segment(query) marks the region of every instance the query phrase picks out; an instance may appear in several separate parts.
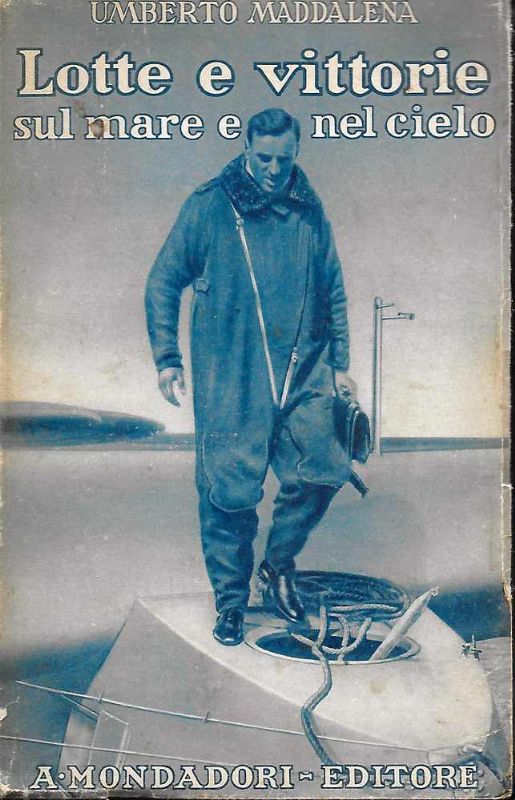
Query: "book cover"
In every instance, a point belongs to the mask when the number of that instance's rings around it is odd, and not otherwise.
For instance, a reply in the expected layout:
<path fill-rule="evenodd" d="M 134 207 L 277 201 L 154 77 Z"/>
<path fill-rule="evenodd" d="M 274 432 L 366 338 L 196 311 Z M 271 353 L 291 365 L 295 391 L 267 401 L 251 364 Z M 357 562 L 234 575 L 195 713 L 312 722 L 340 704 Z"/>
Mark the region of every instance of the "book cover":
<path fill-rule="evenodd" d="M 508 438 L 509 256 L 509 6 L 492 0 L 240 0 L 2 0 L 2 185 L 2 692 L 0 734 L 0 792 L 7 797 L 281 797 L 476 798 L 508 796 L 511 788 L 510 573 Z"/>

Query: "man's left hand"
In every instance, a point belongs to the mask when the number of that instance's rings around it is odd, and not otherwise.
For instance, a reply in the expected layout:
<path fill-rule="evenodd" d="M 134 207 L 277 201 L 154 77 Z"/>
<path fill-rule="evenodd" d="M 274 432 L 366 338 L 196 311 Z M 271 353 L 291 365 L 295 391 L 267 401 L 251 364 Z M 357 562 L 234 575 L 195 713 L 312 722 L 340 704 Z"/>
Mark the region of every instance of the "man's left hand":
<path fill-rule="evenodd" d="M 346 372 L 338 370 L 334 370 L 334 385 L 335 391 L 338 397 L 350 400 L 357 402 L 357 386 L 353 379 Z"/>

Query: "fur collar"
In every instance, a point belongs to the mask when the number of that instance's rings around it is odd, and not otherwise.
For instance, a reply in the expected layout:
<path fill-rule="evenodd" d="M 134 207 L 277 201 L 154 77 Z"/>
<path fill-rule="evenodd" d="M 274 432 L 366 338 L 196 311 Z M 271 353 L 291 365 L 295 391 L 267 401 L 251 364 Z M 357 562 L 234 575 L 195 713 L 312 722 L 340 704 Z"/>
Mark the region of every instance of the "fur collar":
<path fill-rule="evenodd" d="M 220 181 L 231 201 L 241 214 L 261 210 L 270 204 L 270 198 L 259 186 L 245 168 L 245 155 L 240 155 L 228 164 L 220 174 Z M 294 204 L 310 208 L 319 207 L 321 203 L 303 171 L 295 164 L 285 193 L 280 199 Z"/>

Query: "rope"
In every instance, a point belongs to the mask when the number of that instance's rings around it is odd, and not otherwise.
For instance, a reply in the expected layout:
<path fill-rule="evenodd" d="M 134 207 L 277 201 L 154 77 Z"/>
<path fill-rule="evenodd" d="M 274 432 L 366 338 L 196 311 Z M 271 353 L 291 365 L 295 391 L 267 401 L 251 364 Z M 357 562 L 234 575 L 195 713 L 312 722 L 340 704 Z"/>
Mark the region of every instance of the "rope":
<path fill-rule="evenodd" d="M 311 571 L 297 571 L 295 577 L 297 590 L 307 611 L 311 613 L 318 613 L 321 606 L 326 606 L 329 614 L 343 613 L 350 619 L 358 620 L 369 615 L 374 620 L 394 619 L 402 615 L 409 606 L 410 598 L 406 591 L 387 580 L 368 576 L 337 572 Z"/>
<path fill-rule="evenodd" d="M 313 725 L 313 711 L 330 693 L 332 686 L 332 675 L 327 653 L 336 657 L 336 661 L 343 663 L 346 655 L 360 647 L 373 620 L 392 619 L 401 616 L 409 606 L 409 596 L 405 591 L 386 580 L 345 573 L 313 571 L 301 571 L 296 574 L 297 589 L 307 610 L 312 612 L 314 607 L 319 611 L 319 627 L 316 641 L 292 631 L 293 638 L 310 648 L 312 653 L 320 662 L 323 673 L 323 682 L 313 695 L 308 698 L 301 708 L 301 721 L 306 737 L 322 763 L 332 765 L 336 763 L 322 745 Z M 331 619 L 335 619 L 341 634 L 341 642 L 338 648 L 324 644 Z M 350 621 L 360 625 L 353 641 L 349 644 L 351 633 Z"/>
<path fill-rule="evenodd" d="M 292 633 L 293 637 L 300 642 L 311 646 L 311 651 L 320 661 L 323 671 L 324 679 L 322 684 L 317 690 L 303 705 L 301 711 L 301 722 L 305 733 L 308 740 L 323 764 L 335 764 L 322 745 L 313 728 L 312 713 L 319 704 L 329 693 L 332 687 L 332 675 L 328 660 L 321 649 L 328 629 L 329 618 L 325 606 L 320 606 L 320 628 L 315 642 L 299 634 Z"/>

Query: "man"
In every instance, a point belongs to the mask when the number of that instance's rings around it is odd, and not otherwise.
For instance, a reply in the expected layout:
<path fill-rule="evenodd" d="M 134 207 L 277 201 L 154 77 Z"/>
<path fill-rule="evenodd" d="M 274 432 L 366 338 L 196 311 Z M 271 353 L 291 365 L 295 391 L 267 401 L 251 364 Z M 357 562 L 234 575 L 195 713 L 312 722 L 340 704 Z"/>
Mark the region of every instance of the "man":
<path fill-rule="evenodd" d="M 350 464 L 335 436 L 332 411 L 334 390 L 349 396 L 354 386 L 348 375 L 349 342 L 344 285 L 331 231 L 320 200 L 295 162 L 299 151 L 300 123 L 281 109 L 268 109 L 249 119 L 244 154 L 228 164 L 217 177 L 197 189 L 186 201 L 149 274 L 146 296 L 148 328 L 162 394 L 172 405 L 179 405 L 175 389 L 184 395 L 186 387 L 178 341 L 178 321 L 181 293 L 191 283 L 194 291 L 191 315 L 191 352 L 197 451 L 196 470 L 202 543 L 207 571 L 214 591 L 218 616 L 213 635 L 224 645 L 238 645 L 243 639 L 243 623 L 253 566 L 253 542 L 258 526 L 257 506 L 263 495 L 262 485 L 270 465 L 280 481 L 265 558 L 257 574 L 278 614 L 293 622 L 301 621 L 305 613 L 295 587 L 295 559 L 341 485 L 349 478 Z"/>

